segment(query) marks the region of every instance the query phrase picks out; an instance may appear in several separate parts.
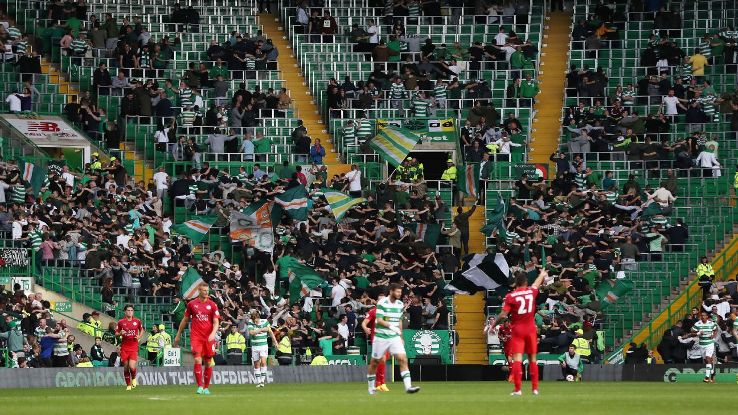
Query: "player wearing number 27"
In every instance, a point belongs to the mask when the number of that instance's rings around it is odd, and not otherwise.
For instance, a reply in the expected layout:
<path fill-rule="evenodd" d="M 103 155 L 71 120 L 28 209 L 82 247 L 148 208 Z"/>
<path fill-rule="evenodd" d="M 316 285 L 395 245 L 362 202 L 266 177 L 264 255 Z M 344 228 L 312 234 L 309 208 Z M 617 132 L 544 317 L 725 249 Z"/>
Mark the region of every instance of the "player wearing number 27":
<path fill-rule="evenodd" d="M 529 364 L 529 373 L 531 380 L 533 394 L 538 395 L 537 335 L 537 329 L 535 323 L 536 301 L 539 291 L 538 289 L 548 275 L 545 270 L 541 270 L 538 276 L 532 285 L 528 286 L 527 275 L 519 272 L 515 276 L 515 289 L 506 295 L 503 305 L 503 309 L 497 321 L 509 318 L 512 326 L 512 336 L 510 342 L 510 352 L 513 356 L 512 371 L 514 386 L 513 396 L 521 395 L 523 353 L 528 354 Z"/>

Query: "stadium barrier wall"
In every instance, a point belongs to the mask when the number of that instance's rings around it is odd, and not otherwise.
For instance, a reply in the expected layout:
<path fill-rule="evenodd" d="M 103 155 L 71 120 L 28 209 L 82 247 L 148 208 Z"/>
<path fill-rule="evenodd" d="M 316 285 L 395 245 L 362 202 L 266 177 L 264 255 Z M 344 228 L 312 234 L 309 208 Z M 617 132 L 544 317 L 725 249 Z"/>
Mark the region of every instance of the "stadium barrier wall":
<path fill-rule="evenodd" d="M 0 369 L 0 388 L 39 388 L 120 386 L 125 385 L 121 368 L 48 368 L 46 369 Z M 366 380 L 366 366 L 342 365 L 331 365 L 327 366 L 277 366 L 268 368 L 267 383 L 315 383 L 358 382 Z M 138 372 L 137 380 L 141 386 L 177 385 L 195 385 L 192 369 L 183 367 L 148 367 Z M 246 385 L 255 383 L 252 368 L 245 366 L 216 366 L 213 373 L 212 385 Z"/>

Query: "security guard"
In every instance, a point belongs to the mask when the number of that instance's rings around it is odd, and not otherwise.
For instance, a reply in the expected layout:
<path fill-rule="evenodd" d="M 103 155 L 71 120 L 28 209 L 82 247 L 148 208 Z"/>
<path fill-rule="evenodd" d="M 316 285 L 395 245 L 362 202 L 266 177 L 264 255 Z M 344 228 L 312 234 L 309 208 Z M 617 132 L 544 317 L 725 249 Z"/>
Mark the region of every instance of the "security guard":
<path fill-rule="evenodd" d="M 588 362 L 591 354 L 591 350 L 590 345 L 588 340 L 583 337 L 583 330 L 578 328 L 575 332 L 576 338 L 572 341 L 571 345 L 575 347 L 576 354 L 579 354 L 584 362 Z"/>
<path fill-rule="evenodd" d="M 458 199 L 457 194 L 457 187 L 456 183 L 457 177 L 457 169 L 454 164 L 452 159 L 447 159 L 447 169 L 443 171 L 441 178 L 442 181 L 449 181 L 452 183 L 442 182 L 441 186 L 448 188 L 448 187 L 452 187 L 452 204 L 456 204 Z"/>
<path fill-rule="evenodd" d="M 243 356 L 246 346 L 246 339 L 237 329 L 237 325 L 231 325 L 229 334 L 226 338 L 227 362 L 230 365 L 243 365 Z"/>
<path fill-rule="evenodd" d="M 146 343 L 146 346 L 148 354 L 148 359 L 151 364 L 155 366 L 156 364 L 157 357 L 161 348 L 160 342 L 161 338 L 160 333 L 159 335 L 158 325 L 153 325 L 149 336 Z"/>
<path fill-rule="evenodd" d="M 441 177 L 441 180 L 446 180 L 454 182 L 457 180 L 457 169 L 452 159 L 448 159 L 447 162 L 447 169 L 444 170 Z"/>
<path fill-rule="evenodd" d="M 100 160 L 99 155 L 97 152 L 93 152 L 95 153 L 92 153 L 92 163 L 90 164 L 90 168 L 93 173 L 99 172 L 102 168 L 102 163 Z"/>
<path fill-rule="evenodd" d="M 696 271 L 698 278 L 704 276 L 708 277 L 713 280 L 715 274 L 712 265 L 708 262 L 708 258 L 704 255 L 700 260 L 700 264 L 697 265 Z"/>
<path fill-rule="evenodd" d="M 403 182 L 409 182 L 409 167 L 411 159 L 412 158 L 408 157 L 397 167 L 396 172 L 396 177 L 399 177 L 399 180 Z"/>
<path fill-rule="evenodd" d="M 422 162 L 421 164 L 417 158 L 412 158 L 412 163 L 415 169 L 415 176 L 413 179 L 415 180 L 420 178 L 421 180 L 424 176 L 424 166 Z"/>
<path fill-rule="evenodd" d="M 158 327 L 159 331 L 159 335 L 161 339 L 162 347 L 165 348 L 170 348 L 172 344 L 172 339 L 170 335 L 166 332 L 166 328 L 164 324 L 160 324 Z"/>
<path fill-rule="evenodd" d="M 290 336 L 288 334 L 288 328 L 283 328 L 280 330 L 281 334 L 281 338 L 278 343 L 276 357 L 280 365 L 288 365 L 292 363 L 292 349 Z"/>

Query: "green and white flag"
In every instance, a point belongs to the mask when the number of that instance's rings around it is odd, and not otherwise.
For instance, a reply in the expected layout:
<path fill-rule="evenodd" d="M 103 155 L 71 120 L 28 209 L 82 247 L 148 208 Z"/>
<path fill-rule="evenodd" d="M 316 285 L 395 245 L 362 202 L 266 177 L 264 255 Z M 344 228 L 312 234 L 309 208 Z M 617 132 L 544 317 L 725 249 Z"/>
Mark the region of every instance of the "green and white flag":
<path fill-rule="evenodd" d="M 388 162 L 393 165 L 399 166 L 402 162 L 413 149 L 421 137 L 407 129 L 390 126 L 380 129 L 378 133 L 369 143 L 370 147 Z"/>
<path fill-rule="evenodd" d="M 181 288 L 180 293 L 181 297 L 185 300 L 189 300 L 198 297 L 198 288 L 204 281 L 198 272 L 192 267 L 188 267 L 187 271 L 185 273 L 182 278 L 181 283 Z"/>
<path fill-rule="evenodd" d="M 307 220 L 308 214 L 308 194 L 303 186 L 296 186 L 281 194 L 275 196 L 275 204 L 274 208 L 275 212 L 275 217 L 281 217 L 281 212 L 286 211 L 290 217 L 301 222 Z"/>
<path fill-rule="evenodd" d="M 323 188 L 322 192 L 328 203 L 331 211 L 337 222 L 340 222 L 348 211 L 354 206 L 362 203 L 366 201 L 366 199 L 361 197 L 359 198 L 353 198 L 339 191 L 327 188 Z"/>
<path fill-rule="evenodd" d="M 325 283 L 323 277 L 310 267 L 301 263 L 296 258 L 288 257 L 289 261 L 280 264 L 280 274 L 286 273 L 289 279 L 289 290 L 291 303 L 295 303 L 309 294 L 311 290 L 320 289 Z"/>
<path fill-rule="evenodd" d="M 172 226 L 171 229 L 177 233 L 186 237 L 192 241 L 192 244 L 200 244 L 218 218 L 215 216 L 200 216 L 202 217 L 197 217 L 180 224 Z"/>
<path fill-rule="evenodd" d="M 232 241 L 245 243 L 249 246 L 262 251 L 272 252 L 274 245 L 274 240 L 272 224 L 269 207 L 269 204 L 265 201 L 252 203 L 242 212 L 233 211 L 230 215 L 230 237 Z"/>
<path fill-rule="evenodd" d="M 439 224 L 431 223 L 410 223 L 404 225 L 405 229 L 413 232 L 416 236 L 416 240 L 421 240 L 428 245 L 434 248 L 436 247 L 440 234 L 441 228 Z"/>
<path fill-rule="evenodd" d="M 21 179 L 25 182 L 29 182 L 32 188 L 34 196 L 38 195 L 39 192 L 42 187 L 47 176 L 46 171 L 39 166 L 29 162 L 19 161 L 18 165 L 21 175 Z"/>
<path fill-rule="evenodd" d="M 622 279 L 609 279 L 601 281 L 596 290 L 597 297 L 600 301 L 600 306 L 602 310 L 616 303 L 623 296 L 632 290 L 634 285 L 633 281 L 624 278 Z"/>
<path fill-rule="evenodd" d="M 505 218 L 507 212 L 506 205 L 501 195 L 498 194 L 497 204 L 491 209 L 487 211 L 487 224 L 479 230 L 486 236 L 490 238 L 495 230 L 498 230 L 498 238 L 505 238 L 507 233 L 506 231 Z"/>
<path fill-rule="evenodd" d="M 475 199 L 479 197 L 479 191 L 478 187 L 480 172 L 480 164 L 475 163 L 473 164 L 466 164 L 462 170 L 460 175 L 458 175 L 458 187 L 460 191 Z"/>

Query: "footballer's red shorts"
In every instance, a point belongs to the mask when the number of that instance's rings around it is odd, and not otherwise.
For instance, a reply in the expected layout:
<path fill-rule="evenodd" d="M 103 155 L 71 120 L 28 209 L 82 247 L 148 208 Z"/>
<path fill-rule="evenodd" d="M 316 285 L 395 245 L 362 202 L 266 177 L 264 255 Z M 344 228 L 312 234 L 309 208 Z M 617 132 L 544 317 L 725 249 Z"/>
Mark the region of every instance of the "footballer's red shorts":
<path fill-rule="evenodd" d="M 204 358 L 208 359 L 214 357 L 216 353 L 215 354 L 216 342 L 209 342 L 207 338 L 201 339 L 196 338 L 192 338 L 190 342 L 191 344 L 191 351 L 194 358 Z"/>
<path fill-rule="evenodd" d="M 137 361 L 138 359 L 138 349 L 131 349 L 121 348 L 120 352 L 120 356 L 121 362 L 128 362 L 126 361 L 132 360 Z"/>
<path fill-rule="evenodd" d="M 513 332 L 512 336 L 509 342 L 509 353 L 511 354 L 524 353 L 530 356 L 537 353 L 537 334 L 534 328 L 533 330 L 528 330 L 519 333 Z"/>

